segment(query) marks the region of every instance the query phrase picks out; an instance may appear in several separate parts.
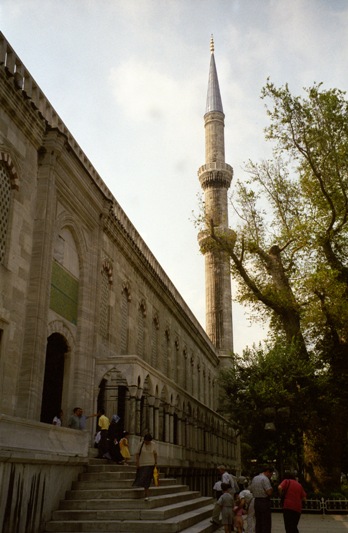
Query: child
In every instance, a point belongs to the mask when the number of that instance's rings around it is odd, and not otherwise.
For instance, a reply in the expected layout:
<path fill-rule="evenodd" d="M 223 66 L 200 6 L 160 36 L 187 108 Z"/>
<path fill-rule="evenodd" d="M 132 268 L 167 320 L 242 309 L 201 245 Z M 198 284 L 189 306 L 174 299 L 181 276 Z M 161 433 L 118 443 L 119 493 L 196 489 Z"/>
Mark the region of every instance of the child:
<path fill-rule="evenodd" d="M 125 461 L 125 463 L 127 466 L 131 457 L 129 449 L 129 445 L 128 440 L 129 432 L 125 431 L 124 430 L 123 435 L 123 436 L 119 443 L 120 449 L 121 454 Z"/>
<path fill-rule="evenodd" d="M 234 526 L 237 532 L 238 533 L 243 533 L 243 506 L 240 498 L 238 494 L 235 494 L 235 499 L 233 511 L 234 513 Z"/>
<path fill-rule="evenodd" d="M 230 485 L 225 483 L 221 483 L 221 488 L 223 492 L 217 503 L 221 507 L 222 521 L 224 528 L 225 533 L 232 533 L 233 513 L 233 509 L 234 503 L 233 496 L 229 493 Z"/>

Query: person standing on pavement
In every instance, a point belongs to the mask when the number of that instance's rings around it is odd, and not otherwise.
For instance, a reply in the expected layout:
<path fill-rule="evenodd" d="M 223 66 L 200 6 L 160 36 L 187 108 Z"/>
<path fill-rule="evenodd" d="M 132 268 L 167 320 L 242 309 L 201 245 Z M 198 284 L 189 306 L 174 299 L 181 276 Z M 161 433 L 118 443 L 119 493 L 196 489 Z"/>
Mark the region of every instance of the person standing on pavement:
<path fill-rule="evenodd" d="M 234 514 L 233 512 L 234 500 L 233 496 L 229 493 L 230 485 L 231 484 L 222 482 L 221 484 L 221 488 L 223 492 L 218 501 L 216 505 L 218 505 L 222 515 L 222 522 L 224 529 L 224 533 L 232 533 L 233 523 L 233 518 Z"/>
<path fill-rule="evenodd" d="M 217 468 L 221 476 L 221 487 L 224 482 L 228 487 L 228 491 L 231 495 L 234 499 L 234 494 L 240 490 L 234 478 L 228 471 L 225 465 L 221 465 L 217 467 Z M 216 525 L 220 525 L 220 515 L 221 507 L 216 503 L 214 507 L 212 515 L 211 522 Z"/>
<path fill-rule="evenodd" d="M 254 498 L 253 494 L 247 489 L 243 489 L 239 494 L 239 496 L 245 511 L 246 511 L 245 522 L 246 520 L 246 528 L 244 528 L 247 533 L 255 533 L 255 517 Z"/>
<path fill-rule="evenodd" d="M 255 517 L 256 521 L 255 530 L 256 533 L 271 533 L 271 526 L 272 522 L 271 517 L 271 503 L 270 498 L 273 492 L 273 489 L 270 480 L 274 470 L 272 467 L 265 467 L 262 472 L 253 478 L 249 488 L 254 497 Z"/>
<path fill-rule="evenodd" d="M 298 524 L 300 519 L 302 508 L 302 503 L 306 498 L 306 494 L 302 486 L 295 478 L 294 474 L 288 473 L 278 487 L 280 496 L 283 501 L 283 517 L 286 533 L 298 533 Z"/>

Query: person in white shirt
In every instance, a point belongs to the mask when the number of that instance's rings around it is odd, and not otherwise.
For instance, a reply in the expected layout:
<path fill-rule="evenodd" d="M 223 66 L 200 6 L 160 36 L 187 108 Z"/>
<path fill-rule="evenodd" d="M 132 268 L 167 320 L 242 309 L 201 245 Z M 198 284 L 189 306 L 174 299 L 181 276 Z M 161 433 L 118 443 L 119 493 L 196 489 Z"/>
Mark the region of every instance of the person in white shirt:
<path fill-rule="evenodd" d="M 133 486 L 138 487 L 144 487 L 145 502 L 149 499 L 149 489 L 153 476 L 154 467 L 157 466 L 157 449 L 151 434 L 146 434 L 142 442 L 139 444 L 138 449 L 135 455 L 136 466 L 137 468 L 136 477 L 133 483 Z"/>
<path fill-rule="evenodd" d="M 255 499 L 255 511 L 256 525 L 255 529 L 256 533 L 271 533 L 271 503 L 270 498 L 273 492 L 273 489 L 270 480 L 274 471 L 274 470 L 271 466 L 263 468 L 265 469 L 258 475 L 253 478 L 250 487 L 249 487 Z"/>

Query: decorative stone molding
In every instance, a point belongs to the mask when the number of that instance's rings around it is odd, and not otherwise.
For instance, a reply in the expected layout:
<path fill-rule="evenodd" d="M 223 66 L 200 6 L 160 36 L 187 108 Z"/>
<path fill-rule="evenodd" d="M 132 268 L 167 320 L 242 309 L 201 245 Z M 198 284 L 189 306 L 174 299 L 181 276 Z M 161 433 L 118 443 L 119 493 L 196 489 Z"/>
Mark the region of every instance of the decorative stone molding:
<path fill-rule="evenodd" d="M 159 330 L 160 325 L 159 324 L 159 316 L 157 312 L 155 312 L 153 319 L 154 325 L 157 331 L 158 330 Z"/>
<path fill-rule="evenodd" d="M 75 346 L 75 340 L 74 336 L 70 330 L 64 322 L 58 320 L 54 320 L 48 324 L 47 331 L 47 338 L 51 336 L 52 334 L 57 333 L 61 334 L 66 340 L 68 345 L 69 351 L 73 350 Z"/>
<path fill-rule="evenodd" d="M 122 285 L 122 293 L 125 293 L 127 297 L 128 302 L 131 302 L 130 285 L 131 284 L 127 281 L 124 281 Z"/>
<path fill-rule="evenodd" d="M 199 181 L 204 191 L 208 188 L 224 188 L 229 189 L 232 179 L 232 173 L 228 170 L 224 170 L 221 169 L 217 170 L 205 170 L 199 174 Z"/>
<path fill-rule="evenodd" d="M 101 274 L 102 273 L 106 273 L 110 285 L 114 284 L 113 283 L 113 266 L 110 260 L 111 259 L 105 258 L 102 264 Z"/>
<path fill-rule="evenodd" d="M 10 180 L 10 184 L 12 189 L 19 190 L 19 178 L 16 167 L 13 162 L 11 157 L 10 154 L 4 151 L 0 151 L 0 162 L 3 162 L 6 166 L 8 168 Z"/>
<path fill-rule="evenodd" d="M 141 299 L 141 301 L 139 303 L 139 309 L 142 313 L 144 317 L 144 319 L 147 315 L 147 310 L 146 303 L 145 299 Z"/>

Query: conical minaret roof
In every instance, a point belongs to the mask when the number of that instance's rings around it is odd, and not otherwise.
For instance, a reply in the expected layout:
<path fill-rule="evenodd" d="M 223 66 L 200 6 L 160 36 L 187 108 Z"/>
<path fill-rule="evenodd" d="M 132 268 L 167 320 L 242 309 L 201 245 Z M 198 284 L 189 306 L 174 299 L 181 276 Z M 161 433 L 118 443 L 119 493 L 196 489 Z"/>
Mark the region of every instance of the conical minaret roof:
<path fill-rule="evenodd" d="M 223 113 L 223 109 L 217 73 L 214 55 L 214 41 L 212 36 L 211 38 L 210 45 L 211 55 L 209 75 L 208 87 L 206 107 L 206 113 L 215 111 Z"/>

